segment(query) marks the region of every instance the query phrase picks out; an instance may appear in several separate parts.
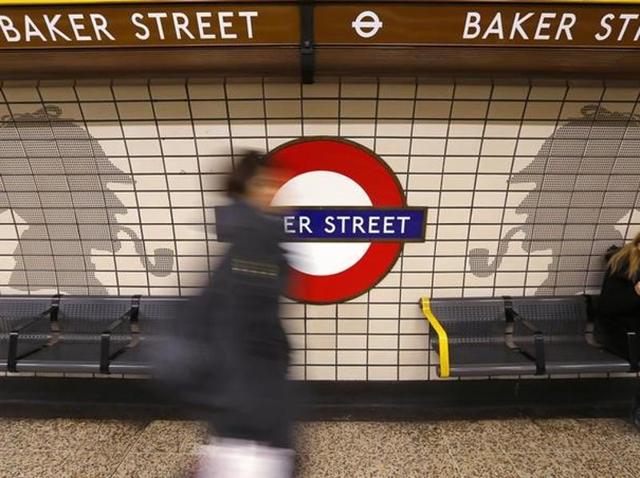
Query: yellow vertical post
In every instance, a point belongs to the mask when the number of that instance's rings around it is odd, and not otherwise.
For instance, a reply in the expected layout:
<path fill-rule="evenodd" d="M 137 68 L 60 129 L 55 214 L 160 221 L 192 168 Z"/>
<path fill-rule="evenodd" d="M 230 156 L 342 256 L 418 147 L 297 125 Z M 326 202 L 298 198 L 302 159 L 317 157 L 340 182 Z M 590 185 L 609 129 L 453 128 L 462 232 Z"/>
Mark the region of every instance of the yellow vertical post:
<path fill-rule="evenodd" d="M 449 345 L 448 342 L 448 337 L 446 332 L 432 311 L 429 298 L 423 297 L 421 300 L 421 305 L 423 314 L 433 330 L 435 331 L 438 337 L 440 366 L 440 377 L 450 377 Z"/>

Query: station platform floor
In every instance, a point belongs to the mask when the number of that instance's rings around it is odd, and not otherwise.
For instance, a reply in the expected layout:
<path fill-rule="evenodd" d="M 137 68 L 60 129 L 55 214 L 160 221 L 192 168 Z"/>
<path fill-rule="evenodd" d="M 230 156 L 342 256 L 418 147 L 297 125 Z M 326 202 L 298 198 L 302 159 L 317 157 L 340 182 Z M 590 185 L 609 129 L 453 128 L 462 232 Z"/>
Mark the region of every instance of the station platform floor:
<path fill-rule="evenodd" d="M 553 419 L 514 418 L 503 420 L 457 420 L 426 422 L 305 422 L 298 425 L 298 476 L 335 478 L 394 477 L 403 478 L 450 477 L 569 477 L 630 478 L 640 476 L 640 434 L 627 422 L 617 418 Z M 200 422 L 169 420 L 113 420 L 2 418 L 0 422 L 0 478 L 166 478 L 189 477 L 198 458 L 199 445 L 206 439 L 206 426 Z"/>

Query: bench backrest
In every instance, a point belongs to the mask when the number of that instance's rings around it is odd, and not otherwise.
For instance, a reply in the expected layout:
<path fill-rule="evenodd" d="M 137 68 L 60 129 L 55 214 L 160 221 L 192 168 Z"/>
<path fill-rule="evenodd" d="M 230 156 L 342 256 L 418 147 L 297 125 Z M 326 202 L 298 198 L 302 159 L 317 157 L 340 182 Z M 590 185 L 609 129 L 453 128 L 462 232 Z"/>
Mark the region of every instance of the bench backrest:
<path fill-rule="evenodd" d="M 141 333 L 151 335 L 167 332 L 167 328 L 171 327 L 171 323 L 183 309 L 189 298 L 175 297 L 142 297 L 140 303 L 139 322 Z"/>
<path fill-rule="evenodd" d="M 431 310 L 447 332 L 450 344 L 463 343 L 475 343 L 498 342 L 504 341 L 506 321 L 503 300 L 499 298 L 470 298 L 466 299 L 431 299 Z M 436 334 L 431 334 L 431 341 L 437 340 Z"/>
<path fill-rule="evenodd" d="M 64 334 L 87 334 L 98 335 L 102 333 L 110 323 L 117 320 L 130 310 L 132 303 L 131 297 L 102 296 L 61 296 L 58 315 L 60 331 Z"/>
<path fill-rule="evenodd" d="M 0 339 L 7 338 L 12 329 L 16 328 L 47 311 L 52 303 L 52 296 L 0 296 Z M 46 329 L 41 332 L 46 333 Z"/>
<path fill-rule="evenodd" d="M 589 319 L 586 298 L 582 296 L 560 296 L 556 297 L 526 297 L 513 299 L 513 309 L 524 318 L 536 326 L 544 335 L 545 341 L 582 340 L 586 331 L 587 325 Z"/>

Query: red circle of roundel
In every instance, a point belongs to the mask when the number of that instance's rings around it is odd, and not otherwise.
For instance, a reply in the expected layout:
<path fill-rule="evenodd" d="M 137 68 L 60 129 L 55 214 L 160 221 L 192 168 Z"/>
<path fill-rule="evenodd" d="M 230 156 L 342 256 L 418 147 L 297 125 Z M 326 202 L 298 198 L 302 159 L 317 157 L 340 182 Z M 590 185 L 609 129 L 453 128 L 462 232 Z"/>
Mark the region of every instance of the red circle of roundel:
<path fill-rule="evenodd" d="M 283 183 L 300 174 L 321 170 L 335 172 L 349 177 L 362 187 L 371 200 L 373 208 L 394 207 L 405 207 L 405 199 L 402 189 L 395 175 L 386 164 L 371 151 L 355 143 L 343 140 L 320 138 L 293 141 L 282 146 L 271 153 L 272 162 L 284 170 Z M 294 300 L 312 303 L 330 303 L 341 302 L 358 296 L 372 288 L 386 275 L 398 258 L 402 246 L 401 242 L 373 242 L 361 259 L 348 269 L 339 273 L 321 276 L 309 274 L 290 268 L 291 280 L 287 295 Z"/>

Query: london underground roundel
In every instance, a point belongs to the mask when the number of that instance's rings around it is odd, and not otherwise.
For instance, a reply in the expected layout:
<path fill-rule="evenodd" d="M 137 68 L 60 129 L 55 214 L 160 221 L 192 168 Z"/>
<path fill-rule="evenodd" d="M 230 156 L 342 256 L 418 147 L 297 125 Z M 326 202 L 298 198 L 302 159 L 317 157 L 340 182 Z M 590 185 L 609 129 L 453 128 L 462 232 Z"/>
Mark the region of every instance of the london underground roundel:
<path fill-rule="evenodd" d="M 271 152 L 271 160 L 284 171 L 283 183 L 273 200 L 273 206 L 283 207 L 283 225 L 289 241 L 286 245 L 291 259 L 291 284 L 288 294 L 290 298 L 307 303 L 330 303 L 341 302 L 361 295 L 377 284 L 389 271 L 397 260 L 404 242 L 425 240 L 426 209 L 407 207 L 404 193 L 395 175 L 378 155 L 362 146 L 346 140 L 330 138 L 313 138 L 292 141 Z"/>

